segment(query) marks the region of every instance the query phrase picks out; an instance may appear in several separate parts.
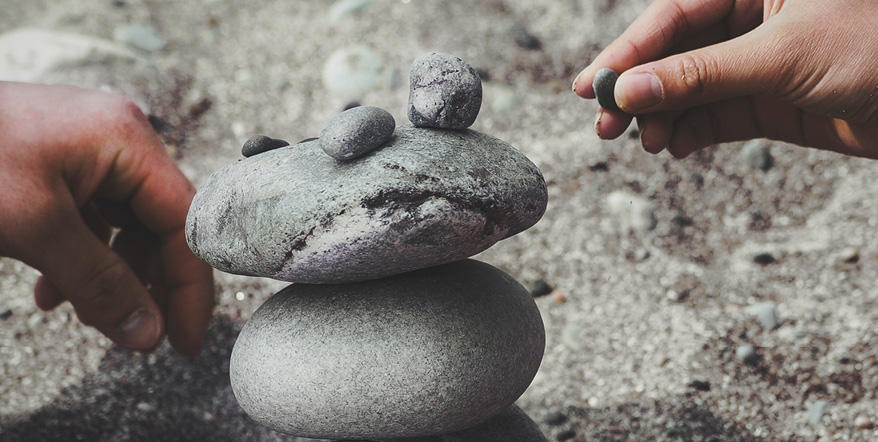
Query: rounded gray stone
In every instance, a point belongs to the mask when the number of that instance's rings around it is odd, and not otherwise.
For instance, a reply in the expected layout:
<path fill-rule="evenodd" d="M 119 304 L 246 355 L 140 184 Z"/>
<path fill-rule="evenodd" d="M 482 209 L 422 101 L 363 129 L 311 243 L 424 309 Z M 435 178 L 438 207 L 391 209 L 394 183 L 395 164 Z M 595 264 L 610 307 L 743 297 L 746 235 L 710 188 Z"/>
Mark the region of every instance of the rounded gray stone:
<path fill-rule="evenodd" d="M 597 99 L 600 106 L 608 110 L 620 110 L 615 100 L 614 91 L 615 85 L 619 75 L 613 70 L 608 68 L 602 68 L 596 72 L 593 81 L 593 88 Z"/>
<path fill-rule="evenodd" d="M 476 70 L 459 58 L 449 54 L 432 52 L 416 58 L 411 67 L 409 106 L 408 116 L 413 125 L 421 127 L 434 127 L 448 129 L 465 129 L 473 124 L 479 112 L 482 99 L 482 87 L 481 80 Z"/>
<path fill-rule="evenodd" d="M 543 216 L 547 202 L 546 184 L 538 169 L 523 154 L 496 138 L 470 130 L 450 131 L 400 126 L 385 146 L 355 161 L 339 162 L 323 153 L 317 140 L 280 148 L 235 162 L 214 173 L 195 195 L 186 222 L 186 240 L 195 254 L 221 271 L 239 274 L 268 277 L 294 282 L 317 283 L 347 282 L 377 278 L 462 259 L 483 251 L 500 240 L 529 228 Z"/>
<path fill-rule="evenodd" d="M 545 344 L 545 332 L 538 308 L 525 288 L 503 272 L 487 264 L 472 260 L 465 260 L 372 281 L 343 284 L 294 284 L 280 291 L 262 305 L 243 328 L 232 352 L 230 366 L 231 386 L 240 405 L 255 420 L 275 430 L 303 437 L 335 439 L 384 439 L 438 435 L 466 429 L 490 419 L 514 402 L 528 387 L 539 367 Z"/>
<path fill-rule="evenodd" d="M 393 116 L 385 110 L 377 107 L 367 106 L 357 106 L 342 112 L 331 120 L 322 131 L 319 138 L 319 143 L 324 152 L 338 160 L 344 161 L 357 158 L 373 150 L 388 141 L 393 134 L 396 125 Z"/>

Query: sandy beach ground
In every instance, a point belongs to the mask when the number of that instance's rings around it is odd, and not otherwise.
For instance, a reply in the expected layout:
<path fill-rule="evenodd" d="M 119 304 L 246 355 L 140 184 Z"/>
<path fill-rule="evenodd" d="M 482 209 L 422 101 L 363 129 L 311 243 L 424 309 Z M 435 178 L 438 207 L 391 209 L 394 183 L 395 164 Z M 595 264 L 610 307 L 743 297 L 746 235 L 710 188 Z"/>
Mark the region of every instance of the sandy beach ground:
<path fill-rule="evenodd" d="M 592 127 L 597 104 L 577 98 L 569 90 L 574 76 L 648 5 L 647 0 L 376 0 L 361 8 L 334 11 L 330 0 L 151 0 L 1 0 L 0 35 L 27 26 L 41 31 L 25 43 L 50 60 L 46 65 L 7 67 L 3 74 L 20 80 L 69 83 L 118 91 L 138 102 L 149 114 L 184 173 L 198 186 L 215 170 L 240 158 L 241 144 L 252 135 L 265 134 L 293 142 L 318 135 L 326 122 L 352 102 L 380 106 L 405 123 L 409 65 L 416 56 L 432 50 L 456 54 L 484 72 L 484 105 L 473 128 L 505 140 L 526 154 L 543 171 L 549 187 L 550 205 L 543 220 L 527 232 L 504 241 L 477 257 L 506 271 L 527 286 L 542 279 L 555 289 L 537 300 L 546 326 L 547 346 L 541 369 L 518 403 L 553 441 L 659 440 L 696 441 L 878 440 L 878 184 L 878 163 L 766 141 L 723 145 L 680 160 L 641 151 L 634 132 L 610 143 L 596 138 Z M 0 259 L 0 441 L 252 441 L 297 440 L 259 426 L 238 407 L 228 383 L 228 360 L 236 335 L 254 310 L 285 283 L 217 273 L 218 305 L 205 352 L 194 358 L 181 357 L 164 344 L 152 355 L 137 355 L 116 347 L 94 330 L 80 324 L 68 304 L 46 314 L 35 307 L 30 290 L 38 273 L 14 260 Z M 354 85 L 323 80 L 325 64 L 339 50 L 360 54 L 360 69 L 374 75 Z M 130 47 L 119 54 L 95 43 L 95 38 Z M 739 358 L 748 344 L 756 353 L 746 363 Z M 0 42 L 0 55 L 12 49 Z M 655 227 L 643 226 L 654 215 Z"/>

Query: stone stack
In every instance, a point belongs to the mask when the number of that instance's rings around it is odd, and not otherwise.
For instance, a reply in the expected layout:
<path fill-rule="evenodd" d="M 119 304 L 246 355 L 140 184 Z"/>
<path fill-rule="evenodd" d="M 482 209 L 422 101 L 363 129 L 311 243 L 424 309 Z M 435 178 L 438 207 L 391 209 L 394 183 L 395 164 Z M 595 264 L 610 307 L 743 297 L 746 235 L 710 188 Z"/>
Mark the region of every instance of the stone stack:
<path fill-rule="evenodd" d="M 447 54 L 430 53 L 413 63 L 409 116 L 414 126 L 397 126 L 388 112 L 372 107 L 352 108 L 331 121 L 318 139 L 290 145 L 264 137 L 250 143 L 252 155 L 213 174 L 195 196 L 186 223 L 186 238 L 193 252 L 216 268 L 230 273 L 269 277 L 295 283 L 275 294 L 257 310 L 242 331 L 232 353 L 230 371 L 233 390 L 242 408 L 257 421 L 279 431 L 302 437 L 342 440 L 421 441 L 545 441 L 535 424 L 513 404 L 533 380 L 544 352 L 545 334 L 539 312 L 528 291 L 509 276 L 490 265 L 466 258 L 534 225 L 546 211 L 547 189 L 541 173 L 526 157 L 501 140 L 466 128 L 474 122 L 481 102 L 481 83 L 475 71 L 462 60 Z"/>

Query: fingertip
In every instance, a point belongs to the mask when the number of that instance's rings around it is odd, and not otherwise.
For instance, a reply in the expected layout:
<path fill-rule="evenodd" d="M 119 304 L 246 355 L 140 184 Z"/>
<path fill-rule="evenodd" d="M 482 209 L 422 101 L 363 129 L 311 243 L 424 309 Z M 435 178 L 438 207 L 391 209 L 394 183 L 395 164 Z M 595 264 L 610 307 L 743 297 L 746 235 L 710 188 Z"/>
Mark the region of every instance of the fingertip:
<path fill-rule="evenodd" d="M 575 94 L 585 99 L 594 99 L 595 95 L 592 83 L 594 72 L 593 73 L 590 65 L 580 72 L 574 80 L 572 87 L 574 94 Z"/>
<path fill-rule="evenodd" d="M 600 108 L 596 119 L 595 128 L 598 137 L 605 140 L 609 140 L 617 138 L 625 133 L 633 118 L 632 116 L 620 111 L 616 111 Z"/>
<path fill-rule="evenodd" d="M 678 159 L 682 159 L 697 150 L 697 140 L 694 128 L 686 126 L 676 127 L 674 130 L 667 149 L 671 155 Z"/>

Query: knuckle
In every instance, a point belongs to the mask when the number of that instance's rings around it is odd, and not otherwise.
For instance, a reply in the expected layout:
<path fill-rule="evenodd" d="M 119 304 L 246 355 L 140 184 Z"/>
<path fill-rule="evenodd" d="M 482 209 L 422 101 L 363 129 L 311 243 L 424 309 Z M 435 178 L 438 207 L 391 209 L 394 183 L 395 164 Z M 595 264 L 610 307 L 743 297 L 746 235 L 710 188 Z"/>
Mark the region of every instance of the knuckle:
<path fill-rule="evenodd" d="M 682 90 L 683 94 L 689 98 L 695 97 L 704 93 L 706 84 L 710 83 L 710 77 L 716 70 L 716 63 L 705 57 L 694 54 L 684 54 L 679 60 L 675 68 L 676 79 Z"/>

